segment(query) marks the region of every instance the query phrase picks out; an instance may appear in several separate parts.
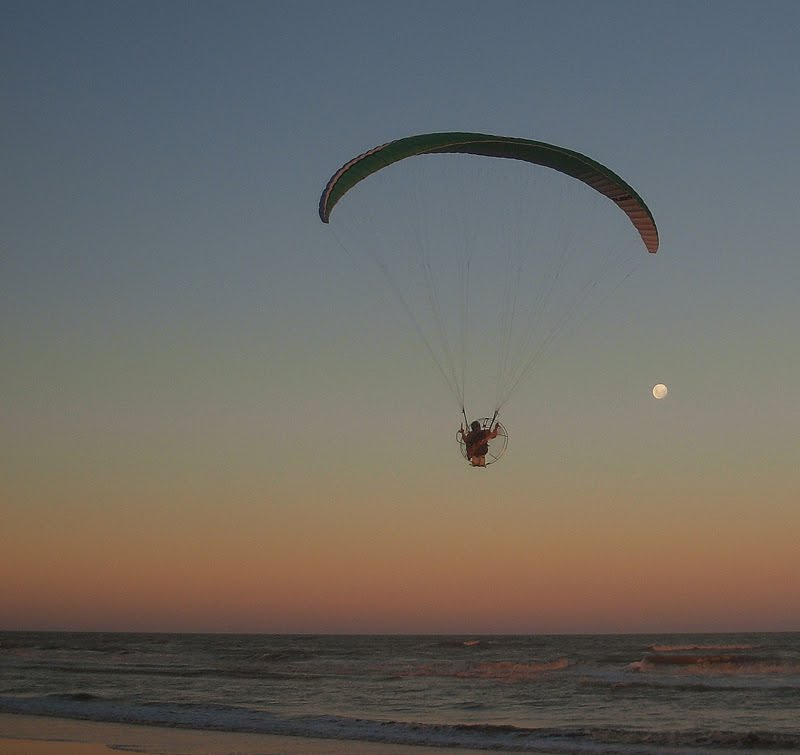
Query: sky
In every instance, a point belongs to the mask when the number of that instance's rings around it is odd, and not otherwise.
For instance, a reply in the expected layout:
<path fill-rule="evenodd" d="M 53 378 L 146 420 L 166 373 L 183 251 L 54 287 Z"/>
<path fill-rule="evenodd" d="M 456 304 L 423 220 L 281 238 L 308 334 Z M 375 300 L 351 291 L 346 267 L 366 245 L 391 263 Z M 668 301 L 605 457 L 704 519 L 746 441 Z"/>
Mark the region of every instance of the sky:
<path fill-rule="evenodd" d="M 800 630 L 800 466 L 798 193 L 800 121 L 799 6 L 796 2 L 411 2 L 402 3 L 1 2 L 0 40 L 0 629 L 268 632 L 506 633 Z M 488 470 L 472 470 L 459 456 L 454 434 L 462 418 L 414 331 L 317 218 L 317 203 L 328 177 L 351 156 L 409 134 L 450 130 L 512 135 L 558 144 L 593 156 L 637 186 L 658 222 L 662 246 L 597 314 L 578 324 L 502 411 L 511 441 L 504 457 Z M 650 391 L 662 381 L 669 397 L 656 402 Z"/>

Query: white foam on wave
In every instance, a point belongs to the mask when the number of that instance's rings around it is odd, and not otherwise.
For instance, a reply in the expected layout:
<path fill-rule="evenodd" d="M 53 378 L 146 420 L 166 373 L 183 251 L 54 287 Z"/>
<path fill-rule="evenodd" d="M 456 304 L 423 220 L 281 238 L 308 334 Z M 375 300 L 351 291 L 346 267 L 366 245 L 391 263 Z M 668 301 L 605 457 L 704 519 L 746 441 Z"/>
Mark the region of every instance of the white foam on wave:
<path fill-rule="evenodd" d="M 726 731 L 704 732 L 680 731 L 648 731 L 637 728 L 576 726 L 529 728 L 507 725 L 479 724 L 436 724 L 406 721 L 365 719 L 334 715 L 282 716 L 267 712 L 217 705 L 126 705 L 107 701 L 88 704 L 74 700 L 46 698 L 12 698 L 0 696 L 0 712 L 181 728 L 256 733 L 408 745 L 517 751 L 573 753 L 611 753 L 641 752 L 644 746 L 649 752 L 677 748 L 681 753 L 706 752 L 710 748 L 800 749 L 800 734 L 756 731 Z"/>
<path fill-rule="evenodd" d="M 779 677 L 789 680 L 800 676 L 800 663 L 774 660 L 749 659 L 745 657 L 717 656 L 680 656 L 671 658 L 663 657 L 646 657 L 628 664 L 624 667 L 627 672 L 656 673 L 674 676 L 684 675 L 703 676 Z"/>

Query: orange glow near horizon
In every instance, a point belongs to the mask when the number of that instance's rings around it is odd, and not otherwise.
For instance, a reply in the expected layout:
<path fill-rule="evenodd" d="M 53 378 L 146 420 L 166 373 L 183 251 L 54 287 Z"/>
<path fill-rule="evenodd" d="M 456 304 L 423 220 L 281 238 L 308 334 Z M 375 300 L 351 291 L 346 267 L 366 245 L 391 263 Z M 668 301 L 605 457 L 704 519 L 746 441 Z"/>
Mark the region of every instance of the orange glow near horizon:
<path fill-rule="evenodd" d="M 499 633 L 791 629 L 799 624 L 798 606 L 787 603 L 787 586 L 797 573 L 798 558 L 792 530 L 766 520 L 715 521 L 706 514 L 654 523 L 652 516 L 632 516 L 630 506 L 616 515 L 585 514 L 572 507 L 513 509 L 471 502 L 456 517 L 453 506 L 424 512 L 394 503 L 381 507 L 298 505 L 282 509 L 280 519 L 274 509 L 238 506 L 165 509 L 94 510 L 87 518 L 72 517 L 65 509 L 46 523 L 30 521 L 14 540 L 3 538 L 0 571 L 14 575 L 0 586 L 5 628 L 282 632 L 388 632 Z"/>

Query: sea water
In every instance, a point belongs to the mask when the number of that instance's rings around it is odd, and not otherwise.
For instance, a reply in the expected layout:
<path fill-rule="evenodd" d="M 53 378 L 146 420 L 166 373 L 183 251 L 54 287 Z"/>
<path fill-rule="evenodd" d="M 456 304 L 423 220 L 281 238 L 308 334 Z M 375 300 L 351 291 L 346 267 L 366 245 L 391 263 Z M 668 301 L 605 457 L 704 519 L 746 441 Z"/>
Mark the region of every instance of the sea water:
<path fill-rule="evenodd" d="M 400 636 L 140 634 L 4 632 L 0 634 L 0 712 L 189 728 L 358 740 L 385 743 L 559 753 L 671 753 L 787 751 L 800 750 L 800 633 L 709 635 Z"/>

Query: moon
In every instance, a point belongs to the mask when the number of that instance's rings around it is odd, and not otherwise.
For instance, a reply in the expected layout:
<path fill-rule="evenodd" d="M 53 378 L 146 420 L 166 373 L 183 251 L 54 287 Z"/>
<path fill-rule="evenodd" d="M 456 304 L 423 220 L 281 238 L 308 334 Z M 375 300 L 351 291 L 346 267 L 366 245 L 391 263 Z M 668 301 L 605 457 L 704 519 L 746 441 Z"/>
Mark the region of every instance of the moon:
<path fill-rule="evenodd" d="M 652 390 L 653 397 L 660 400 L 667 396 L 668 392 L 666 385 L 659 383 L 654 386 Z"/>

